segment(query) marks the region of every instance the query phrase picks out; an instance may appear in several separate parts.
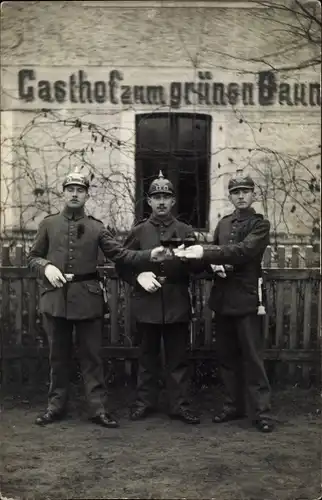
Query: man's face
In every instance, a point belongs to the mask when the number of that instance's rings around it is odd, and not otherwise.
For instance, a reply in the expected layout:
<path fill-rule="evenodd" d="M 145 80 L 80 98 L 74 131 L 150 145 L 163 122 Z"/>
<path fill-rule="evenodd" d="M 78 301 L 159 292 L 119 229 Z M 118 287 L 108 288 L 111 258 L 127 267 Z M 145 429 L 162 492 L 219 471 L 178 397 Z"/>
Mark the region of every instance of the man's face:
<path fill-rule="evenodd" d="M 159 217 L 163 217 L 167 216 L 170 212 L 175 203 L 175 198 L 170 194 L 163 193 L 159 193 L 151 196 L 147 199 L 147 201 L 152 210 L 153 214 Z"/>
<path fill-rule="evenodd" d="M 64 191 L 64 195 L 65 205 L 70 208 L 74 208 L 74 209 L 83 207 L 87 200 L 89 196 L 87 191 L 84 187 L 76 185 L 69 185 L 65 187 Z"/>
<path fill-rule="evenodd" d="M 229 199 L 236 209 L 243 210 L 248 208 L 251 206 L 255 199 L 254 191 L 252 189 L 246 188 L 238 188 L 229 194 Z"/>

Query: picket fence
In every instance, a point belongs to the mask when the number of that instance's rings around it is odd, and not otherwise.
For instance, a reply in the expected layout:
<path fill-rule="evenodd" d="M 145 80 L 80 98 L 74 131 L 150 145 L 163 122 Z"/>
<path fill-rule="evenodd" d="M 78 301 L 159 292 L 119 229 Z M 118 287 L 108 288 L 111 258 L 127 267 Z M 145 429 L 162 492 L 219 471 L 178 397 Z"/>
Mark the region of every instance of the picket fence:
<path fill-rule="evenodd" d="M 309 381 L 313 371 L 319 370 L 321 349 L 321 273 L 319 268 L 313 266 L 313 250 L 311 246 L 302 247 L 292 246 L 290 258 L 286 258 L 285 247 L 279 246 L 273 260 L 273 248 L 267 247 L 263 260 L 263 272 L 267 296 L 266 315 L 262 316 L 265 342 L 265 359 L 286 364 L 288 373 L 292 377 L 299 369 L 304 380 Z M 27 359 L 44 358 L 48 357 L 48 347 L 38 309 L 38 287 L 36 276 L 27 268 L 22 245 L 16 245 L 12 258 L 9 246 L 5 244 L 2 249 L 2 260 L 0 269 L 1 283 L 1 333 L 0 354 L 2 369 L 2 383 L 7 384 L 12 365 L 16 367 L 15 377 L 22 377 L 21 363 Z M 99 275 L 108 277 L 108 290 L 109 312 L 104 321 L 102 357 L 112 359 L 132 360 L 137 358 L 138 352 L 135 325 L 131 316 L 129 301 L 130 287 L 119 279 L 112 264 L 98 267 Z M 214 315 L 207 305 L 207 300 L 212 284 L 211 275 L 204 275 L 191 279 L 191 294 L 194 311 L 190 332 L 190 357 L 200 359 L 213 358 L 215 354 L 216 337 L 214 327 Z"/>

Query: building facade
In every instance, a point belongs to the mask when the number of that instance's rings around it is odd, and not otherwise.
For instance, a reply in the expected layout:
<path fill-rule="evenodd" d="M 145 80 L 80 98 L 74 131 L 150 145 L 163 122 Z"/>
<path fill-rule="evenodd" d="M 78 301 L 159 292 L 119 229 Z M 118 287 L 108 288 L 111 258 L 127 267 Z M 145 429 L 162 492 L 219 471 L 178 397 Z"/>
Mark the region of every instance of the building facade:
<path fill-rule="evenodd" d="M 61 183 L 65 173 L 78 166 L 92 176 L 91 198 L 87 206 L 89 211 L 108 225 L 120 231 L 127 231 L 134 222 L 147 214 L 145 194 L 148 185 L 160 170 L 173 181 L 177 191 L 176 214 L 210 238 L 219 218 L 231 210 L 227 196 L 228 178 L 237 169 L 244 169 L 256 178 L 258 199 L 255 208 L 270 217 L 273 233 L 308 239 L 319 224 L 320 196 L 320 71 L 318 63 L 320 47 L 309 40 L 310 31 L 299 33 L 294 27 L 299 14 L 294 2 L 277 2 L 268 9 L 264 2 L 222 1 L 148 1 L 9 2 L 3 7 L 2 34 L 2 169 L 1 188 L 2 232 L 14 229 L 34 230 L 45 215 L 61 208 Z M 313 3 L 308 3 L 310 11 L 318 16 Z"/>

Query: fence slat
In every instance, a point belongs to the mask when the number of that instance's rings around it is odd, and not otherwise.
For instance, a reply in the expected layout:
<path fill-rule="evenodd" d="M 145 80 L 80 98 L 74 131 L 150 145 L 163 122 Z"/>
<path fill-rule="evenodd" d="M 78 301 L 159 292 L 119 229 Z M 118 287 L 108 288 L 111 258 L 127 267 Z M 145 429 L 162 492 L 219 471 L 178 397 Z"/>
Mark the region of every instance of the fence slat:
<path fill-rule="evenodd" d="M 265 302 L 266 314 L 263 319 L 264 339 L 264 344 L 265 348 L 270 347 L 269 330 L 270 308 L 269 298 L 271 293 L 271 288 L 270 283 L 267 279 L 267 269 L 271 269 L 272 259 L 272 250 L 271 246 L 267 246 L 263 258 L 262 264 L 264 269 L 263 272 L 263 282 L 266 293 L 264 298 Z"/>
<path fill-rule="evenodd" d="M 196 347 L 197 328 L 198 320 L 198 305 L 199 307 L 198 300 L 197 291 L 198 285 L 196 281 L 192 280 L 190 284 L 189 290 L 190 294 L 190 298 L 193 311 L 192 312 L 192 319 L 190 327 L 190 348 L 193 349 Z"/>
<path fill-rule="evenodd" d="M 299 338 L 298 337 L 298 281 L 292 281 L 291 284 L 290 322 L 289 341 L 289 349 L 295 349 L 298 345 Z M 300 250 L 299 246 L 294 245 L 292 248 L 291 263 L 291 268 L 298 268 L 300 261 L 300 256 L 299 254 Z M 289 373 L 290 377 L 294 377 L 296 370 L 296 366 L 294 362 L 289 365 Z"/>
<path fill-rule="evenodd" d="M 5 358 L 4 354 L 3 354 L 8 345 L 10 340 L 9 335 L 10 329 L 10 284 L 8 279 L 2 279 L 1 316 L 1 323 L 0 342 L 1 358 L 3 357 L 2 363 L 1 378 L 1 382 L 3 386 L 7 385 L 8 381 L 8 377 L 10 361 Z M 9 253 L 10 249 L 8 244 L 4 244 L 2 248 L 2 266 L 6 266 L 10 264 Z"/>
<path fill-rule="evenodd" d="M 312 299 L 312 281 L 306 281 L 304 285 L 304 301 L 303 324 L 303 349 L 309 348 L 311 339 L 311 321 Z M 305 255 L 305 264 L 308 268 L 312 266 L 313 256 L 313 247 L 307 245 Z M 303 364 L 302 371 L 302 377 L 307 384 L 309 382 L 310 370 L 309 366 Z"/>
<path fill-rule="evenodd" d="M 110 293 L 111 291 L 110 300 L 110 313 L 111 329 L 110 342 L 114 345 L 119 343 L 120 334 L 119 330 L 118 317 L 118 297 L 119 283 L 117 279 L 110 279 Z"/>
<path fill-rule="evenodd" d="M 213 341 L 212 316 L 212 312 L 208 305 L 208 300 L 212 286 L 212 282 L 210 281 L 205 281 L 204 296 L 204 312 L 203 310 L 204 315 L 205 329 L 204 328 L 205 333 L 204 344 L 205 347 L 209 347 L 211 346 Z"/>
<path fill-rule="evenodd" d="M 22 324 L 23 302 L 23 279 L 19 278 L 12 283 L 12 288 L 14 289 L 16 296 L 16 306 L 15 323 L 16 342 L 19 346 L 22 341 L 22 330 L 23 322 Z M 21 244 L 17 244 L 15 251 L 15 255 L 14 262 L 16 266 L 22 266 L 23 262 L 23 248 Z"/>
<path fill-rule="evenodd" d="M 34 336 L 36 332 L 37 300 L 37 284 L 36 279 L 32 278 L 28 279 L 28 332 L 30 337 Z"/>
<path fill-rule="evenodd" d="M 275 342 L 275 346 L 282 348 L 283 346 L 283 337 L 284 315 L 284 282 L 276 282 L 276 321 Z M 279 268 L 285 268 L 285 246 L 279 246 L 277 250 L 277 263 Z"/>
<path fill-rule="evenodd" d="M 131 316 L 130 297 L 131 288 L 129 284 L 124 282 L 124 345 L 129 346 L 133 345 L 132 330 L 132 320 Z"/>
<path fill-rule="evenodd" d="M 267 247 L 264 253 L 263 260 L 263 267 L 265 268 L 269 268 L 271 267 L 272 257 L 272 250 L 271 246 L 267 246 Z"/>

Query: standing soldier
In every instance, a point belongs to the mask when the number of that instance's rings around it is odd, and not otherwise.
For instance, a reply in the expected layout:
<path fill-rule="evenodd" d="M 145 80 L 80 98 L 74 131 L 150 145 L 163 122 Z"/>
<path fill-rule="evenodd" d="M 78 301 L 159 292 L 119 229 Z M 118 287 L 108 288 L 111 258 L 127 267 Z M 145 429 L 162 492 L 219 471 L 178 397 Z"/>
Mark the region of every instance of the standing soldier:
<path fill-rule="evenodd" d="M 234 212 L 220 220 L 215 231 L 213 245 L 197 245 L 181 250 L 175 250 L 175 254 L 186 259 L 203 258 L 207 263 L 215 265 L 226 264 L 224 276 L 215 278 L 208 305 L 215 313 L 217 353 L 226 394 L 225 404 L 221 412 L 212 419 L 216 424 L 243 417 L 246 409 L 245 395 L 248 400 L 253 423 L 261 432 L 269 432 L 273 430 L 273 424 L 270 418 L 270 388 L 262 357 L 263 337 L 260 318 L 264 311 L 261 302 L 261 291 L 258 286 L 261 278 L 261 263 L 264 252 L 269 242 L 270 223 L 254 210 L 251 206 L 254 201 L 254 181 L 237 170 L 237 174 L 228 183 L 229 199 L 235 208 Z"/>
<path fill-rule="evenodd" d="M 64 209 L 60 213 L 48 216 L 41 222 L 34 243 L 28 256 L 28 266 L 35 271 L 42 280 L 40 287 L 40 310 L 43 314 L 43 322 L 48 338 L 50 354 L 50 380 L 49 399 L 47 411 L 35 421 L 39 425 L 46 425 L 63 418 L 66 412 L 71 359 L 73 326 L 75 326 L 82 372 L 89 409 L 89 418 L 95 423 L 106 427 L 117 428 L 118 424 L 105 409 L 105 386 L 102 361 L 100 356 L 103 310 L 103 297 L 97 273 L 98 253 L 99 247 L 106 257 L 116 262 L 136 265 L 141 262 L 148 262 L 152 259 L 161 259 L 165 256 L 162 248 L 144 252 L 134 252 L 125 249 L 116 242 L 105 228 L 102 222 L 84 213 L 84 206 L 89 197 L 89 181 L 85 176 L 75 171 L 63 181 Z"/>
<path fill-rule="evenodd" d="M 116 268 L 121 278 L 133 285 L 131 305 L 140 340 L 138 377 L 136 401 L 130 412 L 130 419 L 135 420 L 143 419 L 156 408 L 158 396 L 158 361 L 161 340 L 163 336 L 167 374 L 167 386 L 170 410 L 170 416 L 191 424 L 197 424 L 201 421 L 191 410 L 188 400 L 189 372 L 188 348 L 189 334 L 189 324 L 191 317 L 191 307 L 189 291 L 189 273 L 191 266 L 176 258 L 159 263 L 141 263 L 136 274 L 126 272 L 126 267 L 117 265 Z M 192 227 L 178 220 L 170 212 L 175 203 L 175 195 L 172 183 L 163 177 L 161 171 L 159 177 L 152 182 L 148 192 L 148 203 L 152 210 L 151 216 L 134 227 L 128 235 L 125 246 L 137 250 L 147 250 L 159 245 L 162 240 L 168 240 L 174 237 L 180 240 L 194 236 Z"/>

